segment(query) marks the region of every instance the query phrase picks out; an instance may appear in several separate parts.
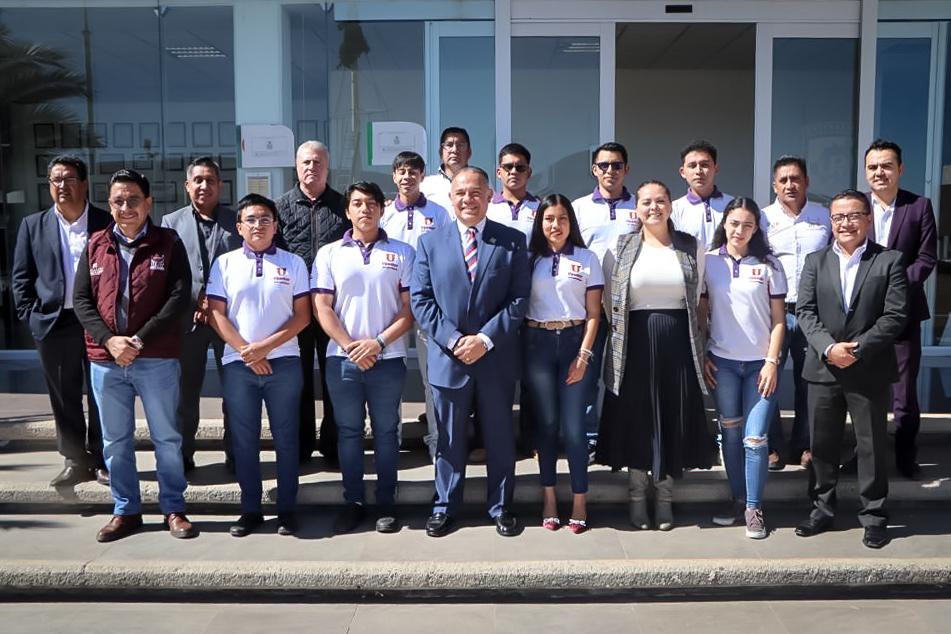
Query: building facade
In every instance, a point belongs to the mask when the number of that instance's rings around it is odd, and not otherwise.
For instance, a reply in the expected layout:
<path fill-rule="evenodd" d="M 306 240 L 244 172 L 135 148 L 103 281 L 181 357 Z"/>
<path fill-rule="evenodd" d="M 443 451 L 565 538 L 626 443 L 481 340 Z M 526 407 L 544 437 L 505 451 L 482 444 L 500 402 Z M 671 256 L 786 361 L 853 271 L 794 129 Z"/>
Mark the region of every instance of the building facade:
<path fill-rule="evenodd" d="M 680 146 L 695 138 L 709 139 L 720 149 L 720 189 L 770 203 L 770 164 L 780 154 L 800 154 L 809 161 L 810 197 L 823 202 L 845 186 L 866 189 L 861 157 L 867 143 L 881 135 L 904 147 L 904 187 L 933 199 L 939 231 L 938 265 L 927 286 L 933 317 L 923 325 L 924 359 L 919 388 L 924 410 L 951 410 L 951 92 L 948 30 L 951 2 L 936 0 L 496 0 L 429 0 L 313 2 L 274 0 L 33 0 L 0 2 L 0 58 L 24 60 L 0 81 L 0 374 L 36 363 L 29 332 L 16 319 L 8 286 L 16 230 L 23 216 L 50 205 L 45 168 L 49 157 L 64 150 L 84 156 L 90 164 L 90 200 L 104 206 L 109 174 L 123 166 L 143 171 L 154 184 L 155 219 L 185 204 L 184 167 L 192 157 L 212 154 L 224 168 L 222 200 L 232 202 L 262 181 L 274 197 L 293 185 L 293 168 L 244 168 L 237 130 L 249 124 L 286 125 L 297 142 L 316 137 L 331 147 L 331 183 L 340 189 L 356 179 L 374 180 L 392 194 L 388 163 L 374 156 L 372 126 L 386 122 L 414 123 L 426 131 L 425 154 L 430 167 L 438 164 L 438 132 L 447 125 L 466 126 L 473 140 L 473 163 L 493 171 L 496 150 L 509 140 L 525 144 L 533 153 L 532 193 L 561 192 L 573 198 L 591 190 L 590 150 L 602 141 L 617 139 L 631 150 L 631 183 L 658 177 L 679 193 L 685 188 L 677 173 Z"/>

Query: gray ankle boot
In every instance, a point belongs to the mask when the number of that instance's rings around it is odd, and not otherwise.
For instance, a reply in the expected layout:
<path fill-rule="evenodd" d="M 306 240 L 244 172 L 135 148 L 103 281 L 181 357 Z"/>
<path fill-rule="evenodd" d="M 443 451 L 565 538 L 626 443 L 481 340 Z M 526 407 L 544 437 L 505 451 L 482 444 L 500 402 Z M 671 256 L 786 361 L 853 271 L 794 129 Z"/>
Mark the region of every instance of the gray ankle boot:
<path fill-rule="evenodd" d="M 674 522 L 672 509 L 673 495 L 673 479 L 668 476 L 663 480 L 655 482 L 656 493 L 655 518 L 658 529 L 664 531 L 672 530 Z"/>
<path fill-rule="evenodd" d="M 629 494 L 630 504 L 629 508 L 630 520 L 634 527 L 642 530 L 646 530 L 650 528 L 647 505 L 647 494 L 649 486 L 649 477 L 646 471 L 631 468 L 629 471 Z"/>

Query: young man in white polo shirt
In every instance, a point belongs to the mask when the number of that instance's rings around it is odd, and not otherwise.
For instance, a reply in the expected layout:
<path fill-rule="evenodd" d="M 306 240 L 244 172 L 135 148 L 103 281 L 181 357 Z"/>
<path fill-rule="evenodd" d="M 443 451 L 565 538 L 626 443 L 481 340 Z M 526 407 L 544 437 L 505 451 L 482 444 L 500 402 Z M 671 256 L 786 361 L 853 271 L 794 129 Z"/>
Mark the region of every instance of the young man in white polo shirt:
<path fill-rule="evenodd" d="M 451 180 L 461 169 L 467 167 L 472 155 L 471 142 L 468 132 L 464 128 L 452 126 L 444 129 L 440 136 L 440 154 L 441 162 L 439 170 L 435 173 L 425 178 L 419 187 L 429 200 L 433 201 L 448 210 L 452 208 L 449 196 Z"/>
<path fill-rule="evenodd" d="M 632 232 L 639 227 L 635 211 L 637 200 L 624 184 L 629 171 L 628 152 L 624 146 L 615 142 L 607 142 L 593 150 L 591 171 L 598 183 L 592 194 L 573 200 L 572 206 L 576 214 L 582 237 L 587 248 L 596 254 L 602 266 L 605 253 L 616 245 L 618 236 Z M 602 313 L 590 363 L 600 378 L 589 382 L 588 395 L 586 399 L 586 431 L 590 455 L 593 459 L 598 433 L 601 388 L 600 372 L 607 335 L 608 321 Z"/>
<path fill-rule="evenodd" d="M 502 191 L 493 196 L 487 212 L 487 218 L 516 229 L 525 234 L 527 245 L 530 239 L 535 216 L 540 200 L 526 190 L 532 173 L 530 151 L 524 146 L 517 143 L 509 143 L 500 150 L 498 158 L 497 176 L 502 184 Z"/>
<path fill-rule="evenodd" d="M 762 209 L 765 234 L 774 254 L 782 264 L 787 279 L 786 312 L 786 334 L 780 364 L 781 369 L 788 354 L 793 355 L 794 407 L 795 416 L 787 453 L 789 460 L 807 467 L 811 457 L 809 450 L 810 440 L 807 413 L 807 382 L 802 379 L 807 343 L 796 318 L 797 291 L 802 270 L 807 256 L 830 245 L 832 236 L 829 209 L 806 199 L 809 182 L 806 163 L 802 157 L 782 156 L 773 164 L 773 187 L 776 197 L 774 203 Z M 778 407 L 769 429 L 769 469 L 780 470 L 784 465 L 781 452 L 784 442 Z"/>
<path fill-rule="evenodd" d="M 399 188 L 397 198 L 385 207 L 380 225 L 388 237 L 407 243 L 415 249 L 419 238 L 440 226 L 454 222 L 454 216 L 445 208 L 427 198 L 420 190 L 420 183 L 425 171 L 425 163 L 422 157 L 414 152 L 401 152 L 394 159 L 392 166 L 393 183 Z M 424 441 L 432 459 L 435 459 L 437 436 L 432 392 L 427 379 L 427 335 L 416 327 L 416 350 L 424 390 L 425 412 L 427 431 Z"/>
<path fill-rule="evenodd" d="M 681 161 L 680 174 L 687 184 L 688 190 L 684 196 L 672 202 L 671 219 L 676 229 L 693 235 L 705 250 L 709 249 L 716 229 L 720 222 L 724 209 L 733 197 L 719 191 L 715 183 L 716 175 L 719 171 L 717 150 L 710 142 L 699 140 L 688 144 L 681 152 Z"/>
<path fill-rule="evenodd" d="M 396 491 L 399 448 L 398 437 L 401 398 L 406 369 L 406 333 L 414 324 L 409 301 L 409 286 L 414 260 L 414 250 L 410 245 L 390 238 L 379 226 L 385 196 L 375 183 L 359 182 L 348 187 L 344 199 L 345 210 L 354 227 L 342 239 L 320 249 L 315 260 L 311 285 L 317 319 L 331 338 L 327 353 L 327 380 L 338 424 L 338 450 L 346 505 L 334 521 L 334 533 L 346 533 L 357 527 L 365 516 L 365 495 L 363 481 L 363 457 L 364 421 L 368 408 L 373 432 L 377 511 L 376 531 L 387 533 L 400 530 L 393 506 Z"/>
<path fill-rule="evenodd" d="M 262 524 L 262 486 L 260 464 L 261 402 L 265 403 L 276 455 L 278 534 L 293 535 L 297 529 L 295 510 L 298 486 L 299 414 L 293 404 L 298 402 L 302 386 L 297 335 L 310 321 L 310 303 L 307 266 L 301 258 L 274 245 L 278 211 L 272 201 L 257 194 L 247 194 L 237 205 L 237 228 L 244 241 L 243 247 L 219 256 L 213 264 L 206 292 L 209 301 L 210 323 L 226 344 L 222 360 L 224 401 L 230 416 L 235 470 L 241 490 L 241 516 L 230 529 L 231 536 L 243 537 Z"/>

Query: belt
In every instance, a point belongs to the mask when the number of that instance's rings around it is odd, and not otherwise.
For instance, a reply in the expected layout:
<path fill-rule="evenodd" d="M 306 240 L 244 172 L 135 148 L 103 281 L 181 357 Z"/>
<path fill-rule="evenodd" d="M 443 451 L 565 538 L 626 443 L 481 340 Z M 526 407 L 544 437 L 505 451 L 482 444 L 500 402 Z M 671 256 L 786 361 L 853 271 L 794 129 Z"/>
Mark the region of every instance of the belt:
<path fill-rule="evenodd" d="M 785 305 L 787 313 L 795 315 L 796 313 L 796 303 L 786 303 Z"/>
<path fill-rule="evenodd" d="M 581 325 L 586 321 L 582 319 L 574 320 L 569 320 L 547 321 L 542 322 L 528 319 L 525 322 L 528 327 L 552 331 L 555 330 L 561 330 Z"/>

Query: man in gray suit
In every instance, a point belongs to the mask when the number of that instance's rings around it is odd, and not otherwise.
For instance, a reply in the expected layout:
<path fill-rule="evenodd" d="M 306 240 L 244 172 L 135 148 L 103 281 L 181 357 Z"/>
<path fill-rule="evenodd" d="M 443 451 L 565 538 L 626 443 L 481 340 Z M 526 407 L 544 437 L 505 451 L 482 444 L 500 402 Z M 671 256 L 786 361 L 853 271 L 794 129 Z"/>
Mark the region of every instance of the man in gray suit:
<path fill-rule="evenodd" d="M 191 204 L 163 217 L 160 226 L 175 229 L 187 250 L 192 282 L 191 293 L 192 306 L 186 321 L 180 361 L 181 367 L 181 395 L 177 415 L 179 427 L 182 435 L 182 451 L 186 474 L 194 469 L 195 438 L 199 421 L 199 401 L 204 377 L 209 344 L 213 349 L 220 379 L 222 367 L 223 342 L 207 323 L 208 304 L 205 295 L 205 288 L 212 264 L 218 256 L 241 246 L 241 239 L 237 232 L 235 211 L 220 204 L 220 170 L 218 164 L 209 156 L 195 158 L 187 167 L 185 185 Z M 230 470 L 232 462 L 228 434 L 228 415 L 223 403 L 226 461 Z"/>

